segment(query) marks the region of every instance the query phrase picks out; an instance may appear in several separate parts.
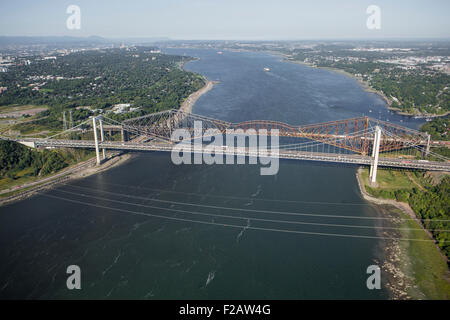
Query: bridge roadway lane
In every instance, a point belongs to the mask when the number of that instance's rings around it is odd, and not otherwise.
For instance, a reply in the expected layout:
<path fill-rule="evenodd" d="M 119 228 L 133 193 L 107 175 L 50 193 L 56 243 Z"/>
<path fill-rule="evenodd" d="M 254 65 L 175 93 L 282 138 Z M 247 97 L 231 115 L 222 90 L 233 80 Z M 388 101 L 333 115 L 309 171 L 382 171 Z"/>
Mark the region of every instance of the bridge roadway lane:
<path fill-rule="evenodd" d="M 279 150 L 278 158 L 289 159 L 304 160 L 362 165 L 371 165 L 372 157 L 355 154 L 337 154 L 310 152 Z M 388 158 L 380 156 L 378 166 L 386 167 L 429 170 L 434 171 L 450 171 L 450 162 L 441 162 L 421 160 L 408 160 L 396 158 Z M 174 145 L 153 143 L 153 144 L 113 142 L 104 142 L 99 144 L 99 149 L 138 151 L 156 151 L 171 152 Z M 17 139 L 17 142 L 34 142 L 36 147 L 56 147 L 85 148 L 95 148 L 95 141 L 69 140 L 55 140 L 33 139 L 29 139 L 22 141 Z M 256 150 L 252 150 L 247 148 L 227 149 L 227 147 L 223 147 L 223 154 L 231 154 L 247 156 L 261 156 Z M 276 157 L 276 154 L 271 156 Z"/>

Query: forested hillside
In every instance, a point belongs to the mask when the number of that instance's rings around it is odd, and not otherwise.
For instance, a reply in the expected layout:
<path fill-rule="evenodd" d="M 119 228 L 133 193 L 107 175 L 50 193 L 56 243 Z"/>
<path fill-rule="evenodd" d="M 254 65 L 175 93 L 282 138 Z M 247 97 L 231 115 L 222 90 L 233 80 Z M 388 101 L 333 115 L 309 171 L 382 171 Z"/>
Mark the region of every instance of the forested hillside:
<path fill-rule="evenodd" d="M 44 176 L 58 171 L 68 166 L 89 155 L 90 151 L 80 150 L 75 151 L 69 150 L 35 150 L 27 147 L 15 142 L 10 141 L 0 140 L 0 175 L 1 187 L 14 180 L 25 177 Z"/>
<path fill-rule="evenodd" d="M 44 60 L 36 58 L 28 65 L 17 66 L 4 73 L 0 73 L 0 84 L 9 89 L 0 96 L 0 105 L 17 104 L 28 104 L 70 107 L 79 106 L 92 106 L 96 108 L 102 108 L 110 104 L 123 103 L 131 103 L 136 107 L 156 108 L 175 107 L 182 99 L 203 86 L 203 79 L 198 75 L 179 69 L 180 64 L 193 58 L 166 55 L 152 52 L 151 48 L 139 47 L 132 50 L 114 49 L 91 51 L 83 51 Z"/>
<path fill-rule="evenodd" d="M 414 192 L 408 196 L 408 201 L 410 205 L 423 221 L 424 225 L 433 235 L 438 242 L 439 245 L 448 258 L 450 258 L 450 236 L 448 232 L 439 230 L 448 230 L 448 223 L 441 220 L 450 220 L 450 176 L 446 176 L 440 184 L 423 193 L 421 190 L 414 189 Z"/>
<path fill-rule="evenodd" d="M 24 133 L 62 129 L 63 125 L 62 111 L 72 111 L 74 125 L 95 113 L 107 113 L 113 118 L 120 120 L 172 108 L 178 108 L 189 95 L 204 86 L 205 82 L 203 76 L 182 70 L 182 64 L 193 59 L 188 57 L 161 54 L 155 48 L 141 47 L 130 47 L 132 48 L 116 49 L 90 50 L 45 57 L 38 56 L 30 57 L 29 63 L 16 65 L 4 73 L 0 73 L 0 86 L 8 89 L 0 94 L 0 111 L 2 105 L 25 105 L 48 106 L 49 110 L 38 115 L 36 121 L 30 122 L 25 126 L 19 125 L 13 126 L 12 129 Z M 130 106 L 119 112 L 112 112 L 113 105 L 124 104 Z"/>
<path fill-rule="evenodd" d="M 426 123 L 421 127 L 421 131 L 426 132 L 428 132 L 433 140 L 450 140 L 450 117 L 447 117 L 443 118 L 438 118 L 434 119 L 431 121 Z"/>

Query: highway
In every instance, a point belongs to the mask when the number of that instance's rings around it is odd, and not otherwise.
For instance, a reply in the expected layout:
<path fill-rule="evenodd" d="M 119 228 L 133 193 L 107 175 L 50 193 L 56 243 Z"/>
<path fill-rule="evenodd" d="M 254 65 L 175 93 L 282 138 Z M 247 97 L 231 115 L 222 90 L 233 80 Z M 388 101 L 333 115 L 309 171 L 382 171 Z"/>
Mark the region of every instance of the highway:
<path fill-rule="evenodd" d="M 275 153 L 268 156 L 273 158 L 276 157 L 283 159 L 291 159 L 350 164 L 370 166 L 373 160 L 368 156 L 353 154 L 321 153 L 315 152 L 293 151 L 281 149 Z M 450 162 L 444 162 L 421 160 L 393 158 L 388 158 L 381 155 L 379 161 L 378 165 L 384 167 L 411 169 L 429 170 L 434 171 L 450 171 Z M 99 148 L 109 150 L 140 151 L 151 151 L 172 152 L 174 145 L 164 143 L 158 144 L 159 143 L 115 142 L 99 142 Z M 95 141 L 73 140 L 61 140 L 28 139 L 15 141 L 28 144 L 32 143 L 34 147 L 61 148 L 61 147 L 74 148 L 86 148 L 95 149 Z M 267 155 L 258 152 L 257 150 L 245 148 L 235 148 L 221 147 L 221 153 L 224 155 L 249 156 L 259 157 Z"/>

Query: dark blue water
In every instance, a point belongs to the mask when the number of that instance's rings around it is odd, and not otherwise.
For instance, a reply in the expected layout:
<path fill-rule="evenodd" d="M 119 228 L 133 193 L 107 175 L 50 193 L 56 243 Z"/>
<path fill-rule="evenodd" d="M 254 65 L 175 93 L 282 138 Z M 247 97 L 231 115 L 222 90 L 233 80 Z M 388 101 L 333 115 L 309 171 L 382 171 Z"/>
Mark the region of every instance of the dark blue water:
<path fill-rule="evenodd" d="M 0 208 L 0 298 L 120 298 L 147 299 L 308 299 L 315 298 L 338 299 L 381 299 L 389 297 L 386 289 L 369 291 L 366 286 L 366 268 L 375 262 L 380 243 L 377 239 L 350 238 L 346 235 L 378 236 L 373 229 L 310 225 L 299 223 L 344 224 L 374 226 L 373 220 L 345 219 L 341 216 L 367 217 L 379 215 L 377 211 L 361 199 L 355 177 L 356 168 L 295 161 L 281 161 L 279 172 L 276 176 L 260 176 L 258 165 L 173 165 L 167 153 L 145 153 L 120 166 L 84 179 L 75 181 L 27 200 Z M 198 100 L 193 112 L 226 120 L 273 119 L 295 124 L 313 123 L 368 114 L 406 123 L 408 119 L 390 114 L 379 97 L 363 91 L 354 80 L 331 72 L 283 62 L 277 57 L 256 53 L 225 52 L 222 56 L 211 50 L 168 50 L 172 53 L 193 55 L 201 59 L 185 65 L 187 69 L 198 72 L 221 82 Z M 66 267 L 73 264 L 78 265 L 82 272 L 82 290 L 70 292 L 66 287 Z M 264 67 L 272 68 L 270 72 L 263 72 Z M 418 122 L 407 122 L 414 128 Z M 345 237 L 324 235 L 332 233 Z M 276 221 L 259 221 L 254 218 Z"/>
<path fill-rule="evenodd" d="M 368 116 L 373 118 L 391 122 L 417 129 L 423 122 L 423 120 L 397 114 L 387 109 L 386 104 L 382 98 L 376 94 L 364 91 L 355 79 L 330 71 L 287 62 L 284 62 L 282 57 L 260 53 L 224 51 L 221 56 L 212 50 L 166 49 L 165 51 L 173 54 L 193 56 L 201 59 L 185 65 L 187 70 L 197 72 L 206 76 L 211 80 L 220 81 L 213 91 L 202 97 L 195 105 L 194 113 L 234 122 L 258 119 L 283 121 L 293 125 L 317 123 L 362 116 Z M 270 68 L 270 72 L 263 71 L 265 67 Z"/>

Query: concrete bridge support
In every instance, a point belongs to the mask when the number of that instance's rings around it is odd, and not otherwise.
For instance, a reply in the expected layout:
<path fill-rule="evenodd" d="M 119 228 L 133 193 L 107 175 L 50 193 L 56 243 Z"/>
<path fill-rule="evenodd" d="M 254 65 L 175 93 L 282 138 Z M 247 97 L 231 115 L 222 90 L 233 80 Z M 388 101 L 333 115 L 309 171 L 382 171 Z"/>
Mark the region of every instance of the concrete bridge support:
<path fill-rule="evenodd" d="M 429 134 L 427 134 L 427 142 L 425 154 L 425 157 L 429 155 L 430 149 L 431 135 Z"/>
<path fill-rule="evenodd" d="M 100 130 L 101 136 L 101 142 L 104 142 L 105 141 L 104 137 L 103 122 L 101 118 L 99 120 L 98 118 Z M 102 149 L 102 160 L 105 160 L 106 158 L 106 150 L 104 149 Z"/>
<path fill-rule="evenodd" d="M 125 128 L 122 126 L 121 132 L 122 142 L 127 142 L 128 140 L 128 134 Z"/>
<path fill-rule="evenodd" d="M 370 169 L 370 177 L 371 183 L 375 183 L 376 181 L 378 162 L 379 156 L 379 152 L 381 140 L 381 128 L 377 126 L 376 125 L 375 132 L 374 141 L 372 153 L 372 159 L 373 157 L 372 163 Z"/>
<path fill-rule="evenodd" d="M 100 156 L 99 147 L 98 139 L 97 126 L 96 121 L 97 121 L 96 117 L 93 117 L 93 127 L 94 137 L 95 147 L 96 153 L 97 165 L 100 165 L 101 164 L 101 160 Z"/>

